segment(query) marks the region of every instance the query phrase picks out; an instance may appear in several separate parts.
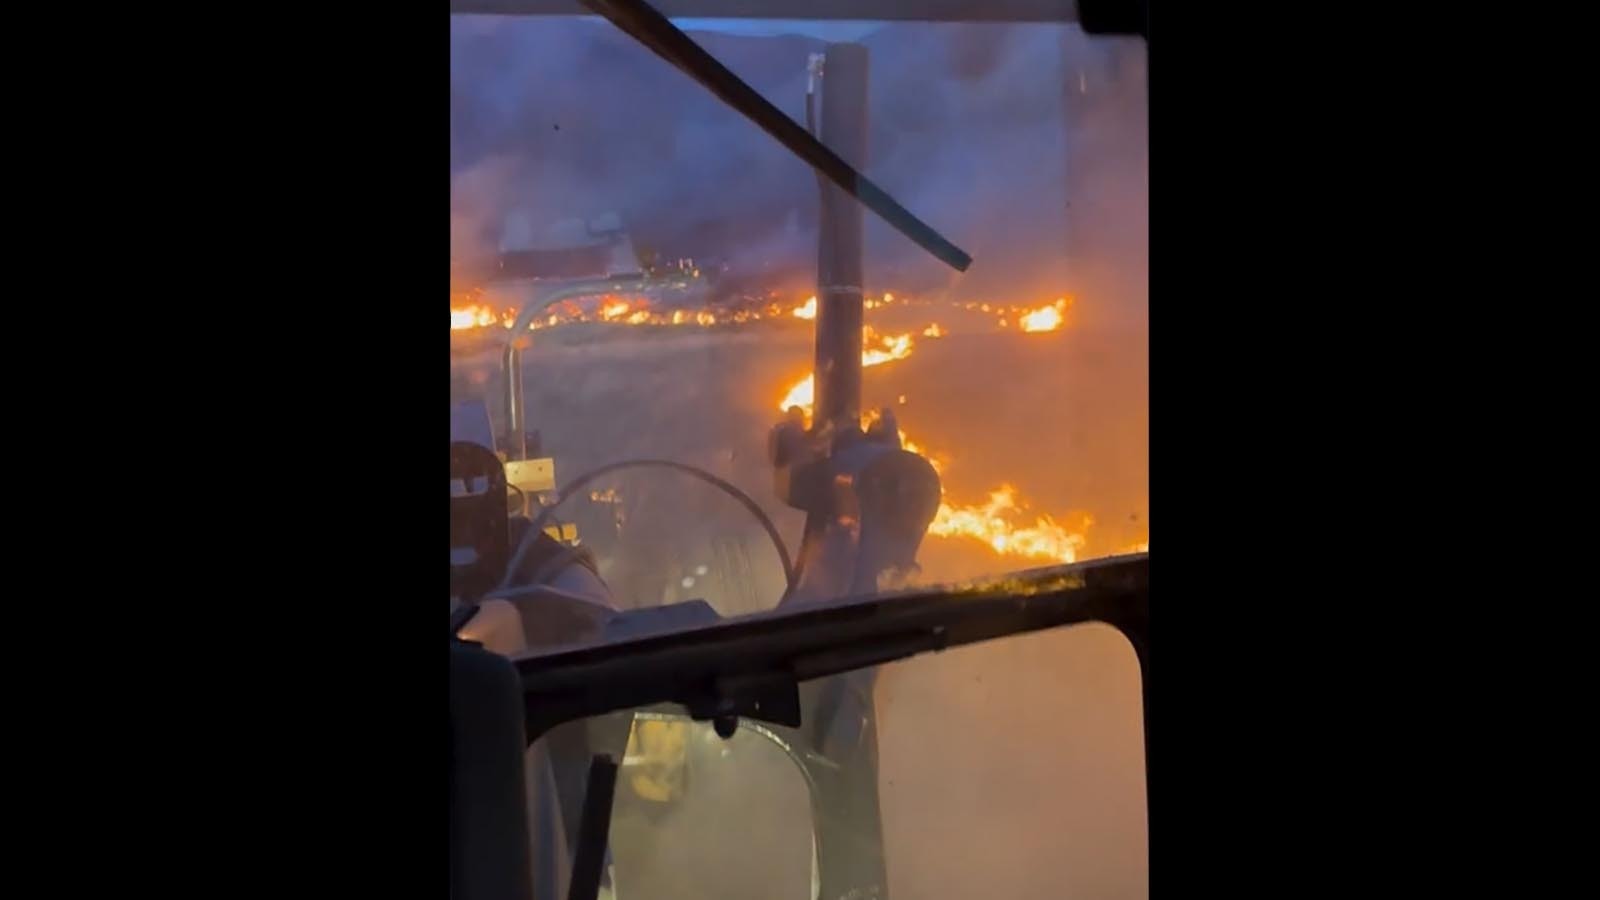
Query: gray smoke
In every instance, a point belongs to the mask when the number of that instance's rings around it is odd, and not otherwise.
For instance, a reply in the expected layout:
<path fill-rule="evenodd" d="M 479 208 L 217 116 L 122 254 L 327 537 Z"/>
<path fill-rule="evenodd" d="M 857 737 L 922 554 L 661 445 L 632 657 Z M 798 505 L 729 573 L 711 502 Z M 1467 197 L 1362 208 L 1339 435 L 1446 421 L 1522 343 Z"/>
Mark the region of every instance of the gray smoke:
<path fill-rule="evenodd" d="M 870 175 L 911 210 L 974 255 L 976 263 L 967 275 L 952 273 L 869 213 L 869 278 L 905 290 L 941 289 L 972 297 L 1072 289 L 1100 269 L 1144 270 L 1143 46 L 1085 37 L 1073 27 L 897 24 L 883 26 L 862 39 L 871 51 Z M 817 200 L 814 175 L 779 145 L 688 78 L 603 22 L 586 19 L 457 19 L 453 23 L 451 131 L 454 229 L 460 246 L 482 245 L 511 209 L 532 209 L 551 221 L 618 212 L 639 244 L 673 256 L 715 256 L 749 269 L 786 270 L 814 265 Z M 697 31 L 694 38 L 795 120 L 802 121 L 806 58 L 825 44 L 805 36 L 756 37 Z M 1142 291 L 1121 291 L 1120 304 L 1142 307 Z M 1091 257 L 1116 256 L 1114 266 Z"/>

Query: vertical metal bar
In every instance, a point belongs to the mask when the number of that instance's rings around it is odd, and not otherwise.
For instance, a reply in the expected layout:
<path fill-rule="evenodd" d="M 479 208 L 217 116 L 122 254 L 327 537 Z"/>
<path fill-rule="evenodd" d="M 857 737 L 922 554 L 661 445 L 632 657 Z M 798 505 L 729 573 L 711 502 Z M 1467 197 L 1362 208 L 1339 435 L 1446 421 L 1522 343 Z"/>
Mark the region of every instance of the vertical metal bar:
<path fill-rule="evenodd" d="M 1124 636 L 1132 646 L 1139 665 L 1141 677 L 1141 694 L 1145 772 L 1147 828 L 1151 811 L 1150 794 L 1151 790 L 1149 774 L 1150 741 L 1149 665 L 1148 650 L 1148 613 L 1136 620 L 1111 622 Z"/>
<path fill-rule="evenodd" d="M 503 375 L 505 382 L 504 401 L 509 443 L 506 449 L 509 459 L 522 460 L 528 458 L 521 362 L 521 352 L 515 339 L 508 341 L 503 357 Z"/>
<path fill-rule="evenodd" d="M 834 429 L 859 428 L 863 309 L 862 208 L 846 191 L 828 182 L 822 192 L 819 237 L 815 368 L 816 400 L 814 425 L 820 429 L 831 424 Z M 855 169 L 863 169 L 867 155 L 867 114 L 868 50 L 861 44 L 832 44 L 827 47 L 823 71 L 820 140 Z"/>
<path fill-rule="evenodd" d="M 604 873 L 615 785 L 619 767 L 609 756 L 601 754 L 593 757 L 590 765 L 582 815 L 568 896 L 568 900 L 595 900 L 598 896 Z"/>
<path fill-rule="evenodd" d="M 524 762 L 523 691 L 517 671 L 507 659 L 473 645 L 452 641 L 450 647 L 450 897 L 454 900 L 533 900 L 531 849 Z"/>

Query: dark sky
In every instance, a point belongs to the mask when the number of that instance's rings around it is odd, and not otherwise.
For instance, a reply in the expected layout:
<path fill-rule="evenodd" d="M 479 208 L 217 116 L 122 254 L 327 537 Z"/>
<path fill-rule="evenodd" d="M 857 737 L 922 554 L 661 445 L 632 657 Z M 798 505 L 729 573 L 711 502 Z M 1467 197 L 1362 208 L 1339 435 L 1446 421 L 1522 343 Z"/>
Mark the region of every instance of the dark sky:
<path fill-rule="evenodd" d="M 1144 269 L 1144 94 L 1141 47 L 1113 39 L 1087 39 L 1073 26 L 884 24 L 859 39 L 871 49 L 869 174 L 913 212 L 975 256 L 974 267 L 959 278 L 868 214 L 869 283 L 874 277 L 909 290 L 943 286 L 970 295 L 1065 286 L 1086 270 L 1074 252 L 1119 269 Z M 695 83 L 601 20 L 452 18 L 451 122 L 453 241 L 463 255 L 492 244 L 505 211 L 518 207 L 548 221 L 618 212 L 640 243 L 676 255 L 723 256 L 741 267 L 810 267 L 815 255 L 816 186 L 810 169 Z M 802 120 L 807 55 L 823 48 L 819 39 L 797 35 L 759 37 L 693 30 L 694 38 L 795 120 Z"/>

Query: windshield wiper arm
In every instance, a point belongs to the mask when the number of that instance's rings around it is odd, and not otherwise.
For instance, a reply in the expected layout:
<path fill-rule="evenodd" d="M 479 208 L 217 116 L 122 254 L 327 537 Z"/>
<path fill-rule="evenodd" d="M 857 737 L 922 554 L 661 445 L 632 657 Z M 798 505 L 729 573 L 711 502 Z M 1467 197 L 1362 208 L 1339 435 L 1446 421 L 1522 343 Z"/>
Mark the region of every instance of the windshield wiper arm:
<path fill-rule="evenodd" d="M 713 57 L 644 0 L 581 0 L 583 5 L 608 20 L 662 58 L 679 68 L 784 145 L 787 149 L 935 257 L 961 272 L 971 265 L 971 257 L 912 213 L 765 99 L 756 90 Z"/>

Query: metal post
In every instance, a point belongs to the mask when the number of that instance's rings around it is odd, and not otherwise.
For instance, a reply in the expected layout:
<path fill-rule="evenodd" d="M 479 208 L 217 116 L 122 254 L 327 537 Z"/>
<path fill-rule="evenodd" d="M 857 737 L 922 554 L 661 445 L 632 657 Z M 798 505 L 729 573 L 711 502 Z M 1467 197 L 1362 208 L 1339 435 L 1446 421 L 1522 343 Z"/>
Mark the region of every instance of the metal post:
<path fill-rule="evenodd" d="M 528 453 L 521 362 L 521 351 L 515 338 L 507 342 L 503 356 L 503 376 L 506 380 L 504 393 L 505 403 L 505 415 L 508 431 L 508 445 L 505 449 L 510 460 L 523 460 L 528 458 Z"/>
<path fill-rule="evenodd" d="M 533 319 L 554 303 L 567 299 L 608 291 L 647 290 L 650 285 L 649 278 L 619 279 L 604 278 L 583 280 L 567 284 L 548 294 L 535 296 L 522 306 L 507 334 L 502 356 L 502 373 L 505 379 L 503 402 L 508 435 L 507 457 L 512 460 L 526 460 L 529 454 L 520 343 L 526 338 Z"/>
<path fill-rule="evenodd" d="M 823 185 L 819 234 L 815 371 L 815 429 L 859 429 L 861 394 L 861 360 L 863 315 L 862 206 L 838 186 L 828 183 Z M 867 112 L 868 50 L 861 44 L 832 44 L 827 47 L 823 71 L 820 140 L 858 171 L 864 168 L 867 155 Z"/>
<path fill-rule="evenodd" d="M 450 790 L 450 897 L 454 900 L 534 900 L 532 858 L 525 775 L 524 700 L 518 672 L 508 660 L 477 646 L 452 639 L 450 646 L 449 714 Z"/>

